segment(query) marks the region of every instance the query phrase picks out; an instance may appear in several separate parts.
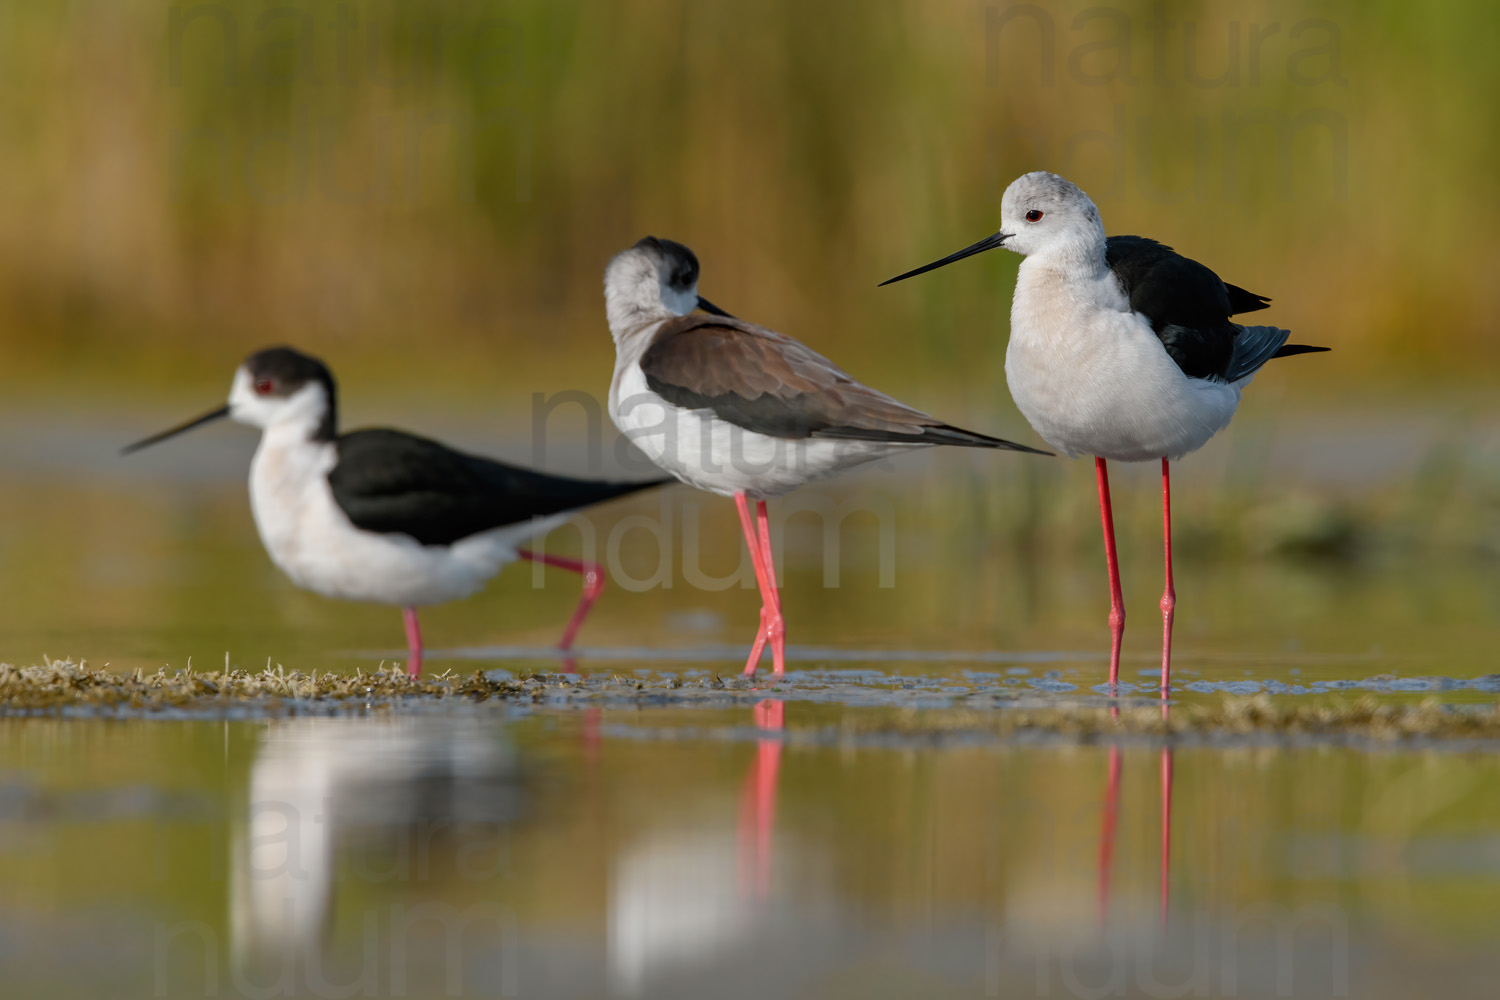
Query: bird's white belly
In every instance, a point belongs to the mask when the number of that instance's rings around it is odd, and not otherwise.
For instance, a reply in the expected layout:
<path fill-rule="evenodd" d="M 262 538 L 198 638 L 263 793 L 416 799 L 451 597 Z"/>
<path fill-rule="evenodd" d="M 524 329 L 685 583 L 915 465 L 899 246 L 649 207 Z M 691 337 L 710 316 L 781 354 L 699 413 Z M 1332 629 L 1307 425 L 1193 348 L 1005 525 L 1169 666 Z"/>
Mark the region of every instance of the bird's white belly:
<path fill-rule="evenodd" d="M 516 545 L 559 524 L 565 516 L 509 526 L 461 540 L 450 546 L 425 546 L 406 535 L 369 532 L 355 527 L 338 507 L 326 478 L 335 458 L 332 444 L 323 450 L 281 448 L 264 438 L 252 464 L 250 487 L 253 514 L 263 543 L 273 563 L 297 585 L 329 597 L 406 606 L 430 605 L 469 596 L 481 589 L 499 570 L 517 558 Z"/>
<path fill-rule="evenodd" d="M 709 410 L 689 410 L 668 403 L 649 388 L 638 365 L 632 363 L 620 373 L 611 389 L 610 412 L 618 428 L 659 467 L 686 483 L 709 492 L 730 496 L 742 491 L 755 500 L 779 496 L 803 484 L 917 445 L 907 445 L 814 438 L 790 439 L 760 434 L 722 420 Z"/>
<path fill-rule="evenodd" d="M 1142 317 L 1124 312 L 1070 310 L 1062 315 L 1024 314 L 1019 287 L 1006 360 L 1007 383 L 1017 406 L 1038 434 L 1060 451 L 1072 457 L 1089 454 L 1120 461 L 1145 461 L 1167 457 L 1176 459 L 1199 448 L 1230 422 L 1239 402 L 1244 381 L 1235 384 L 1188 378 L 1170 357 Z"/>

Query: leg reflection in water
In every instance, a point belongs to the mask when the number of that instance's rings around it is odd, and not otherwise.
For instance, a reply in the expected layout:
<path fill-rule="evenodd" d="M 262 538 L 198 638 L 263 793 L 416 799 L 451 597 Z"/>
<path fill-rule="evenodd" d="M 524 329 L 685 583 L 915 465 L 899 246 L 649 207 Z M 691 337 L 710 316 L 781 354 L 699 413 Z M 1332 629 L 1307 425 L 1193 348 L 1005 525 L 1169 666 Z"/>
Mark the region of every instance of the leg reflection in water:
<path fill-rule="evenodd" d="M 1122 779 L 1123 751 L 1116 745 L 1109 748 L 1108 773 L 1103 804 L 1098 860 L 1097 919 L 1101 928 L 1105 926 L 1108 915 Z M 1165 933 L 1169 915 L 1170 885 L 1170 859 L 1172 796 L 1174 777 L 1174 749 L 1168 744 L 1160 752 L 1160 927 Z M 1164 700 L 1161 709 L 1163 721 L 1168 718 L 1169 707 Z M 1113 713 L 1118 718 L 1118 708 Z"/>
<path fill-rule="evenodd" d="M 769 896 L 777 784 L 782 746 L 780 738 L 759 739 L 755 761 L 745 779 L 741 796 L 739 827 L 740 883 L 742 893 L 764 900 Z M 762 730 L 778 732 L 784 727 L 785 703 L 779 700 L 767 699 L 756 704 L 752 711 L 755 724 Z"/>

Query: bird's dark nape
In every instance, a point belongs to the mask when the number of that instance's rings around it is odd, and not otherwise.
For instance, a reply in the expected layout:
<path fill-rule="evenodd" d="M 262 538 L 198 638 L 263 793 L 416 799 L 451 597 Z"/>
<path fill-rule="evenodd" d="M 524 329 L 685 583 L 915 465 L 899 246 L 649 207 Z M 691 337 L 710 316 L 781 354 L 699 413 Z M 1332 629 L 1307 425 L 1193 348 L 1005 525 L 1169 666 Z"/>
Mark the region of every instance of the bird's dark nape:
<path fill-rule="evenodd" d="M 636 242 L 635 248 L 648 250 L 657 255 L 665 268 L 663 276 L 671 287 L 681 290 L 689 289 L 697 283 L 700 270 L 698 260 L 692 250 L 685 245 L 669 239 L 647 236 Z"/>
<path fill-rule="evenodd" d="M 327 404 L 323 418 L 314 434 L 314 440 L 331 442 L 336 437 L 338 414 L 336 382 L 325 363 L 294 348 L 281 346 L 259 350 L 245 359 L 243 365 L 255 379 L 270 379 L 273 394 L 283 397 L 289 396 L 309 383 L 318 383 L 324 388 Z"/>

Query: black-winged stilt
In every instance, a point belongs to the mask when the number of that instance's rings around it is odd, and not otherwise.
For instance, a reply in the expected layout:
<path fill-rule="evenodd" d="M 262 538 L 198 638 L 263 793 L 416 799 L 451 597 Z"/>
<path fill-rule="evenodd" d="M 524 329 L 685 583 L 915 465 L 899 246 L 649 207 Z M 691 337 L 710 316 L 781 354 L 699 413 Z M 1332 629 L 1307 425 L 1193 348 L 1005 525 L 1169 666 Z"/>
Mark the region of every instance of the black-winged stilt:
<path fill-rule="evenodd" d="M 396 430 L 374 429 L 338 433 L 335 381 L 323 362 L 285 346 L 253 353 L 236 371 L 226 406 L 124 448 L 127 454 L 224 417 L 262 429 L 249 479 L 252 513 L 271 561 L 299 586 L 330 597 L 390 604 L 402 607 L 410 655 L 408 673 L 419 675 L 423 649 L 416 608 L 470 596 L 510 562 L 524 558 L 582 574 L 585 592 L 559 644 L 567 650 L 606 580 L 600 565 L 536 553 L 519 546 L 563 523 L 572 511 L 668 481 L 601 482 L 550 475 L 459 452 L 437 442 Z"/>
<path fill-rule="evenodd" d="M 1056 174 L 1040 171 L 1024 174 L 1008 187 L 1002 198 L 1000 231 L 956 253 L 881 283 L 886 285 L 1000 246 L 1024 255 L 1014 295 L 1006 363 L 1007 384 L 1020 411 L 1045 440 L 1069 457 L 1094 454 L 1111 594 L 1111 685 L 1117 684 L 1124 616 L 1105 460 L 1161 461 L 1166 585 L 1160 604 L 1163 616 L 1162 691 L 1168 687 L 1175 597 L 1172 574 L 1169 462 L 1198 449 L 1232 420 L 1244 387 L 1269 359 L 1327 349 L 1286 343 L 1290 331 L 1268 326 L 1240 326 L 1229 317 L 1268 307 L 1269 299 L 1221 281 L 1213 271 L 1153 240 L 1135 236 L 1106 237 L 1098 209 L 1081 189 Z"/>
<path fill-rule="evenodd" d="M 762 598 L 761 622 L 744 673 L 753 675 L 766 643 L 771 646 L 775 676 L 784 673 L 784 624 L 772 557 L 766 501 L 806 483 L 897 452 L 936 445 L 994 448 L 1046 454 L 1024 446 L 951 426 L 854 380 L 835 364 L 788 336 L 732 317 L 698 296 L 699 262 L 687 246 L 650 236 L 612 258 L 604 276 L 608 321 L 618 352 L 608 401 L 615 425 L 660 467 L 690 485 L 735 499 Z M 757 502 L 753 521 L 749 501 Z"/>

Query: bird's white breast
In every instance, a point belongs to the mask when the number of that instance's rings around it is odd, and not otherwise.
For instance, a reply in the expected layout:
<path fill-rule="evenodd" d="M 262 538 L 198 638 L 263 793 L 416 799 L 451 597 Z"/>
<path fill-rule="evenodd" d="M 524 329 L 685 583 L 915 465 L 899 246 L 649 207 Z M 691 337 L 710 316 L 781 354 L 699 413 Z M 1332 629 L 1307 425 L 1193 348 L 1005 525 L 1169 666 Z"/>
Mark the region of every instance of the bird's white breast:
<path fill-rule="evenodd" d="M 650 389 L 637 360 L 629 360 L 618 366 L 611 388 L 610 412 L 618 428 L 659 467 L 686 483 L 709 492 L 730 496 L 742 492 L 757 500 L 782 495 L 806 483 L 898 451 L 924 446 L 814 438 L 781 438 L 750 431 L 722 419 L 707 409 L 693 410 L 673 405 Z"/>
<path fill-rule="evenodd" d="M 1166 352 L 1145 317 L 1132 312 L 1114 277 L 1107 270 L 1095 278 L 1080 280 L 1030 258 L 1021 265 L 1013 304 L 1011 332 L 1006 358 L 1007 384 L 1019 409 L 1039 435 L 1063 453 L 1073 456 L 1088 454 L 1119 461 L 1143 461 L 1165 457 L 1176 458 L 1199 448 L 1230 421 L 1238 404 L 1242 385 L 1188 378 Z"/>
<path fill-rule="evenodd" d="M 465 538 L 449 546 L 424 546 L 408 535 L 365 531 L 354 526 L 335 501 L 327 476 L 338 460 L 334 443 L 308 441 L 303 434 L 284 434 L 273 427 L 266 430 L 251 465 L 250 490 L 252 509 L 260 536 L 273 563 L 298 585 L 330 597 L 411 606 L 437 604 L 476 593 L 495 573 L 517 558 L 515 546 L 554 527 L 567 516 L 530 521 Z"/>

